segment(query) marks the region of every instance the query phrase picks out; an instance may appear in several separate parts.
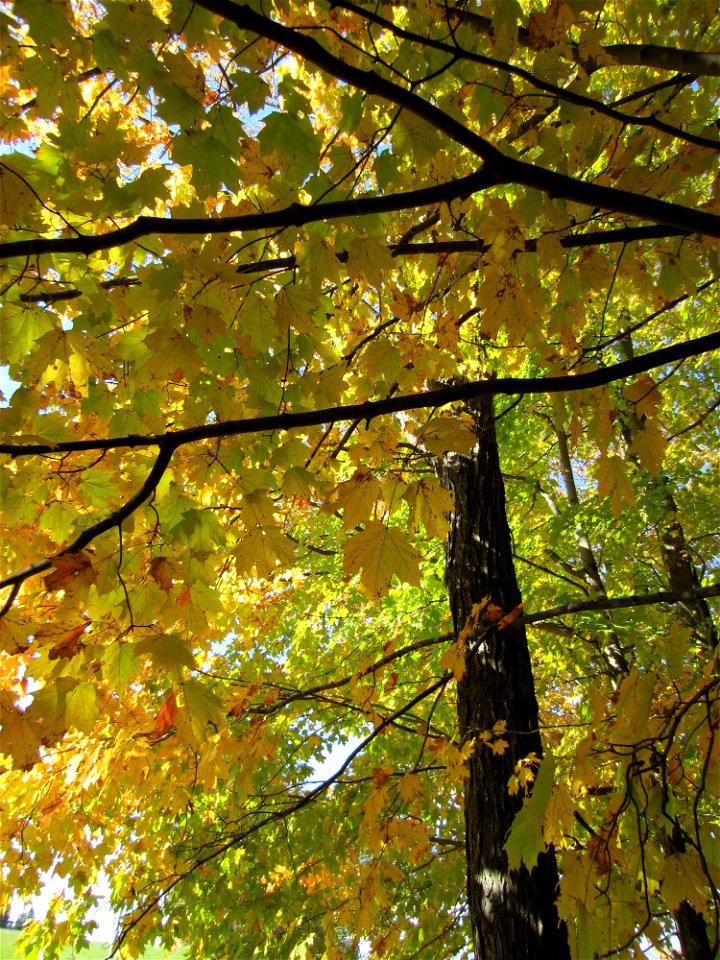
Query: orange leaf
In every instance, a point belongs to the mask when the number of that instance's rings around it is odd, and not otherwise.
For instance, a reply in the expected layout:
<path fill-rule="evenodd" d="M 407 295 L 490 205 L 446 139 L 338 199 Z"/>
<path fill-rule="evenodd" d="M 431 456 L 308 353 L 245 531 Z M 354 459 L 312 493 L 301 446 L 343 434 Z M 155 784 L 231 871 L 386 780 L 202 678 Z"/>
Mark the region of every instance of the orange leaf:
<path fill-rule="evenodd" d="M 523 607 L 523 601 L 514 608 L 514 609 L 504 616 L 503 616 L 498 625 L 497 630 L 503 630 L 510 624 L 522 613 Z"/>
<path fill-rule="evenodd" d="M 155 732 L 158 736 L 162 736 L 174 727 L 178 708 L 176 698 L 176 693 L 173 691 L 164 701 L 156 717 Z"/>
<path fill-rule="evenodd" d="M 502 610 L 497 604 L 490 603 L 485 610 L 485 619 L 492 623 L 497 623 L 501 622 L 502 616 Z"/>
<path fill-rule="evenodd" d="M 79 639 L 86 630 L 87 624 L 83 623 L 77 627 L 65 633 L 61 640 L 52 647 L 48 654 L 48 660 L 67 659 L 71 659 L 86 645 L 79 643 Z"/>

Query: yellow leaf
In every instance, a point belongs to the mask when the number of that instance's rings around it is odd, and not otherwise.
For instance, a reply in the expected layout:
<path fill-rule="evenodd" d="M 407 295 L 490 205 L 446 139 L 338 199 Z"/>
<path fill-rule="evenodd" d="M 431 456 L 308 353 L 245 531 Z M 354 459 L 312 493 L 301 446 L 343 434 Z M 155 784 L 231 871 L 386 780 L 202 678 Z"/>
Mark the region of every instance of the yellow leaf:
<path fill-rule="evenodd" d="M 282 532 L 278 527 L 272 526 L 256 528 L 245 534 L 233 551 L 238 572 L 249 574 L 254 568 L 258 578 L 267 578 L 272 577 L 280 566 L 284 566 L 292 562 L 295 552 L 295 546 Z"/>
<path fill-rule="evenodd" d="M 567 786 L 561 782 L 556 782 L 546 810 L 543 828 L 543 836 L 547 843 L 557 842 L 565 836 L 571 834 L 574 821 L 575 806 Z"/>
<path fill-rule="evenodd" d="M 181 673 L 180 668 L 184 666 L 192 669 L 196 667 L 195 659 L 188 645 L 178 633 L 168 633 L 142 640 L 135 645 L 134 652 L 137 656 L 148 656 L 152 661 L 155 668 L 164 671 Z"/>
<path fill-rule="evenodd" d="M 635 382 L 628 385 L 625 390 L 625 398 L 634 405 L 636 416 L 652 416 L 661 401 L 661 395 L 654 380 L 646 373 L 637 378 Z"/>
<path fill-rule="evenodd" d="M 614 742 L 625 743 L 633 743 L 647 731 L 648 720 L 655 683 L 655 674 L 651 671 L 641 673 L 637 668 L 622 681 L 619 691 L 616 709 L 616 718 L 612 728 L 612 738 Z"/>
<path fill-rule="evenodd" d="M 594 470 L 595 475 L 598 482 L 598 492 L 600 497 L 610 497 L 614 518 L 619 519 L 625 502 L 628 506 L 634 506 L 635 498 L 632 485 L 627 475 L 626 465 L 621 458 L 611 454 L 607 455 L 603 454 L 598 460 Z"/>
<path fill-rule="evenodd" d="M 99 714 L 96 704 L 96 692 L 93 684 L 86 682 L 78 684 L 68 693 L 66 703 L 66 722 L 68 727 L 76 729 L 84 733 L 90 733 Z"/>
<path fill-rule="evenodd" d="M 575 17 L 571 8 L 562 0 L 552 0 L 546 10 L 533 12 L 529 19 L 529 26 L 531 42 L 534 49 L 557 46 L 563 48 L 568 42 L 569 32 L 575 21 Z"/>
<path fill-rule="evenodd" d="M 273 502 L 265 491 L 261 489 L 257 489 L 244 492 L 241 508 L 241 515 L 246 527 L 263 526 L 274 523 L 275 508 Z"/>
<path fill-rule="evenodd" d="M 327 508 L 343 510 L 343 523 L 346 529 L 351 529 L 368 519 L 376 503 L 381 496 L 382 489 L 380 484 L 365 467 L 360 467 L 350 479 L 339 484 L 328 497 Z"/>
<path fill-rule="evenodd" d="M 40 731 L 37 723 L 33 722 L 21 711 L 16 708 L 10 696 L 4 693 L 0 697 L 0 722 L 2 726 L 2 736 L 0 740 L 0 753 L 11 757 L 18 768 L 27 768 L 33 765 L 39 759 L 38 752 L 40 745 Z"/>
<path fill-rule="evenodd" d="M 38 202 L 23 179 L 10 168 L 6 162 L 0 166 L 0 225 L 14 228 L 24 219 L 23 216 Z"/>
<path fill-rule="evenodd" d="M 293 329 L 299 332 L 309 332 L 312 325 L 309 315 L 310 309 L 310 303 L 298 287 L 292 284 L 288 284 L 281 289 L 276 301 L 275 323 L 281 334 L 287 334 L 288 330 Z"/>
<path fill-rule="evenodd" d="M 670 855 L 665 860 L 661 887 L 663 899 L 671 910 L 676 911 L 683 900 L 686 900 L 701 913 L 706 909 L 710 896 L 708 881 L 703 871 L 701 862 L 697 851 L 692 850 L 684 853 Z"/>
<path fill-rule="evenodd" d="M 452 494 L 442 486 L 436 477 L 426 477 L 411 486 L 404 497 L 410 503 L 411 513 L 411 524 L 414 530 L 416 517 L 422 523 L 428 536 L 442 538 L 446 536 L 449 526 L 447 515 L 452 512 L 454 505 Z"/>
<path fill-rule="evenodd" d="M 398 784 L 398 790 L 403 799 L 409 804 L 416 800 L 422 799 L 424 792 L 422 779 L 415 774 L 408 773 L 402 776 Z"/>
<path fill-rule="evenodd" d="M 641 465 L 655 476 L 660 471 L 668 443 L 656 419 L 646 420 L 642 427 L 634 435 L 629 450 L 631 454 L 636 455 Z"/>
<path fill-rule="evenodd" d="M 206 684 L 199 680 L 189 679 L 182 684 L 182 695 L 194 742 L 199 743 L 204 741 L 210 733 L 216 732 L 213 728 L 222 728 L 225 724 L 224 713 L 221 701 Z"/>
<path fill-rule="evenodd" d="M 386 244 L 381 243 L 370 237 L 356 237 L 349 245 L 348 252 L 347 269 L 352 278 L 376 278 L 381 270 L 390 271 L 394 265 L 392 255 Z"/>
<path fill-rule="evenodd" d="M 460 637 L 444 651 L 440 659 L 440 666 L 445 670 L 451 669 L 455 680 L 458 681 L 464 676 L 466 668 L 465 649 L 464 639 Z"/>
<path fill-rule="evenodd" d="M 362 569 L 361 582 L 370 599 L 378 599 L 388 593 L 393 574 L 401 581 L 416 585 L 420 585 L 419 556 L 412 547 L 405 533 L 396 528 L 389 528 L 378 521 L 370 521 L 365 530 L 351 537 L 345 548 L 344 568 L 346 575 L 353 576 Z"/>
<path fill-rule="evenodd" d="M 516 276 L 501 267 L 492 266 L 485 272 L 477 297 L 477 305 L 483 308 L 482 332 L 490 339 L 495 339 L 502 328 L 506 331 L 510 342 L 520 342 L 535 321 L 535 312 L 531 302 Z"/>
<path fill-rule="evenodd" d="M 476 439 L 475 433 L 469 423 L 460 418 L 446 417 L 438 417 L 430 421 L 421 428 L 418 433 L 418 441 L 430 452 L 440 456 L 447 452 L 455 452 L 468 456 L 475 445 Z"/>
<path fill-rule="evenodd" d="M 191 97 L 197 101 L 202 102 L 204 94 L 204 75 L 202 70 L 196 65 L 183 53 L 176 54 L 166 52 L 162 55 L 164 63 L 172 82 L 182 89 Z"/>
<path fill-rule="evenodd" d="M 55 569 L 44 578 L 45 587 L 49 591 L 76 589 L 83 586 L 87 589 L 97 579 L 90 555 L 85 550 L 78 553 L 57 555 L 53 560 L 53 565 Z"/>

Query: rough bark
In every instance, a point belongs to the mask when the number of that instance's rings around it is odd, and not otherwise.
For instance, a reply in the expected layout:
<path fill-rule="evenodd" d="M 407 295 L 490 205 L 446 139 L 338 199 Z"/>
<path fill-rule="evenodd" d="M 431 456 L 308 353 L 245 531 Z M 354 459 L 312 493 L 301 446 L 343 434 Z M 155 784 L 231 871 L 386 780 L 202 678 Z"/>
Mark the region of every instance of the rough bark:
<path fill-rule="evenodd" d="M 508 793 L 508 781 L 518 761 L 532 753 L 541 755 L 538 714 L 531 664 L 524 627 L 469 635 L 467 672 L 458 685 L 458 715 L 462 736 L 467 740 L 505 719 L 509 749 L 500 757 L 479 741 L 469 763 L 469 774 L 465 786 L 466 847 L 469 908 L 477 960 L 570 960 L 566 926 L 559 923 L 555 901 L 559 877 L 553 849 L 540 857 L 535 868 L 510 871 L 502 845 L 523 799 Z M 447 547 L 446 580 L 456 632 L 464 628 L 474 605 L 487 596 L 506 612 L 516 607 L 521 599 L 513 564 L 511 535 L 506 516 L 504 491 L 495 432 L 492 397 L 486 396 L 476 404 L 478 443 L 475 457 L 447 456 L 440 469 L 444 482 L 454 491 L 455 505 Z"/>

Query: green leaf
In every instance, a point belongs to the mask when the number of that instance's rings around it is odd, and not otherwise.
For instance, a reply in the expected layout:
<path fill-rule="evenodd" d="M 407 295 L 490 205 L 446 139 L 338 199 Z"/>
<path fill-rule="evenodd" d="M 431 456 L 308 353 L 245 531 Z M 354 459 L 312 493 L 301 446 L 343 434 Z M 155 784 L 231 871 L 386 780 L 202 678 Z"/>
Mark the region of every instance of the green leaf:
<path fill-rule="evenodd" d="M 187 643 L 178 633 L 168 633 L 140 641 L 134 645 L 134 654 L 139 657 L 146 656 L 150 658 L 154 666 L 161 671 L 166 670 L 174 674 L 181 674 L 181 667 L 186 667 L 192 669 L 196 667 L 195 659 Z"/>
<path fill-rule="evenodd" d="M 543 834 L 543 823 L 552 792 L 555 776 L 555 761 L 553 755 L 549 754 L 541 761 L 539 771 L 533 785 L 532 793 L 524 800 L 522 808 L 514 818 L 509 834 L 503 846 L 508 858 L 509 869 L 519 869 L 523 863 L 531 870 L 536 864 L 537 857 L 547 849 Z"/>
<path fill-rule="evenodd" d="M 66 722 L 69 728 L 74 728 L 87 734 L 91 732 L 99 716 L 99 712 L 96 703 L 96 693 L 94 685 L 88 682 L 81 682 L 68 692 L 66 702 Z"/>
<path fill-rule="evenodd" d="M 124 692 L 128 687 L 132 679 L 137 676 L 141 669 L 141 663 L 136 654 L 134 646 L 130 644 L 117 642 L 109 646 L 103 654 L 103 675 L 112 688 L 120 693 Z"/>

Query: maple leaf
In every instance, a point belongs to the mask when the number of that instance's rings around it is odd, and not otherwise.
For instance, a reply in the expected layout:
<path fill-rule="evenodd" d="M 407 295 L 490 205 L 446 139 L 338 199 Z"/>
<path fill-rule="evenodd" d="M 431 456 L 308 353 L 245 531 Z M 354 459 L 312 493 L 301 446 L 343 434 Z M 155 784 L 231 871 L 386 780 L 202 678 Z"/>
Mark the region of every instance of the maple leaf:
<path fill-rule="evenodd" d="M 602 497 L 610 497 L 613 513 L 616 520 L 623 510 L 623 505 L 634 506 L 635 498 L 633 487 L 628 475 L 626 466 L 622 459 L 615 455 L 603 455 L 598 460 L 594 472 L 598 482 L 598 494 Z"/>
<path fill-rule="evenodd" d="M 345 545 L 344 558 L 344 569 L 347 576 L 353 576 L 361 570 L 361 582 L 370 598 L 377 599 L 388 593 L 392 577 L 396 576 L 402 582 L 419 585 L 420 579 L 419 556 L 410 543 L 408 537 L 397 528 L 385 526 L 381 521 L 370 521 L 364 530 L 351 537 Z"/>
<path fill-rule="evenodd" d="M 380 483 L 366 468 L 360 467 L 349 480 L 342 482 L 332 491 L 328 495 L 326 501 L 326 509 L 335 509 L 343 511 L 343 524 L 346 529 L 352 529 L 366 520 L 373 510 L 376 503 L 382 496 L 382 489 Z"/>
<path fill-rule="evenodd" d="M 83 649 L 84 644 L 80 643 L 80 639 L 87 629 L 88 624 L 83 623 L 67 632 L 48 652 L 48 660 L 66 659 L 70 659 Z"/>
<path fill-rule="evenodd" d="M 266 526 L 256 528 L 245 534 L 240 542 L 233 551 L 237 570 L 242 573 L 249 573 L 254 569 L 258 577 L 269 578 L 273 576 L 279 568 L 292 562 L 295 554 L 295 546 L 277 526 Z"/>
<path fill-rule="evenodd" d="M 90 554 L 85 551 L 75 553 L 61 554 L 53 559 L 53 572 L 45 576 L 44 581 L 45 587 L 50 591 L 65 590 L 87 588 L 96 581 L 96 575 Z"/>
<path fill-rule="evenodd" d="M 546 755 L 542 761 L 530 796 L 525 798 L 523 805 L 513 821 L 511 829 L 503 847 L 507 855 L 509 869 L 518 869 L 524 863 L 529 869 L 535 865 L 539 854 L 544 852 L 546 848 L 543 832 L 543 824 L 552 791 L 555 773 L 555 764 L 552 755 Z"/>
<path fill-rule="evenodd" d="M 41 744 L 40 728 L 16 708 L 10 697 L 5 693 L 0 691 L 0 722 L 3 734 L 0 746 L 0 751 L 11 758 L 19 769 L 27 769 L 39 760 L 38 750 Z"/>
<path fill-rule="evenodd" d="M 69 728 L 74 728 L 86 734 L 91 732 L 99 716 L 99 712 L 96 702 L 96 691 L 94 685 L 88 682 L 81 682 L 74 686 L 68 693 L 66 699 L 66 722 Z"/>
<path fill-rule="evenodd" d="M 708 879 L 697 851 L 691 851 L 670 855 L 664 861 L 662 874 L 661 887 L 663 898 L 672 911 L 678 909 L 682 901 L 687 901 L 700 911 L 705 910 L 709 893 Z"/>
<path fill-rule="evenodd" d="M 411 512 L 411 525 L 414 529 L 415 517 L 422 523 L 428 536 L 444 538 L 449 528 L 449 516 L 452 512 L 454 505 L 452 494 L 442 486 L 437 478 L 426 477 L 411 485 L 403 496 L 409 503 Z"/>
<path fill-rule="evenodd" d="M 164 700 L 156 716 L 155 725 L 155 735 L 162 736 L 173 728 L 178 708 L 176 691 L 172 691 Z"/>
<path fill-rule="evenodd" d="M 456 681 L 461 680 L 465 673 L 466 669 L 465 638 L 461 636 L 443 652 L 440 658 L 440 666 L 445 670 L 451 670 Z"/>
<path fill-rule="evenodd" d="M 463 419 L 457 418 L 440 417 L 432 419 L 418 431 L 418 439 L 421 444 L 434 454 L 441 456 L 449 451 L 457 452 L 466 456 L 469 455 L 475 444 L 476 438 L 474 431 L 470 423 Z"/>
<path fill-rule="evenodd" d="M 636 455 L 641 465 L 656 476 L 660 471 L 668 444 L 667 440 L 655 418 L 644 422 L 642 426 L 634 433 L 629 450 L 631 455 Z"/>
<path fill-rule="evenodd" d="M 519 279 L 506 268 L 492 266 L 484 274 L 482 284 L 478 292 L 478 305 L 483 307 L 482 331 L 488 338 L 495 339 L 501 330 L 506 330 L 510 341 L 514 343 L 521 341 L 536 319 L 534 308 Z"/>
<path fill-rule="evenodd" d="M 643 374 L 626 386 L 624 393 L 627 400 L 633 404 L 637 416 L 639 417 L 655 415 L 662 398 L 656 383 L 649 375 Z"/>

